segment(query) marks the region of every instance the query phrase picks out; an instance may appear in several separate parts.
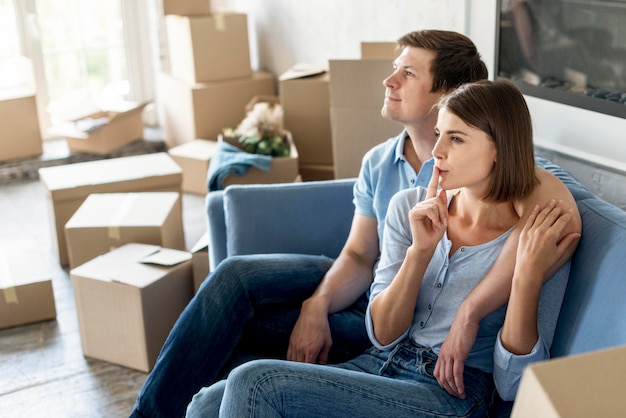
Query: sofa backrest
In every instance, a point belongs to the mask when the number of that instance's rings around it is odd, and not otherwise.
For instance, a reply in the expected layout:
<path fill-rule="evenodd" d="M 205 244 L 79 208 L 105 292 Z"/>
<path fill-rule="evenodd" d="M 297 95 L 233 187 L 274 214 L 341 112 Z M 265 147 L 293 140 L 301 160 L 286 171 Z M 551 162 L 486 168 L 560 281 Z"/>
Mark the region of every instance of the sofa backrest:
<path fill-rule="evenodd" d="M 334 259 L 338 256 L 347 238 L 352 222 L 354 207 L 352 200 L 354 179 L 335 180 L 256 186 L 230 186 L 225 189 L 224 206 L 226 229 L 227 256 L 261 253 L 296 253 L 328 256 Z"/>
<path fill-rule="evenodd" d="M 552 347 L 552 357 L 576 354 L 626 344 L 626 301 L 626 212 L 598 198 L 582 199 L 577 202 L 582 218 L 582 236 L 572 260 L 569 280 Z"/>

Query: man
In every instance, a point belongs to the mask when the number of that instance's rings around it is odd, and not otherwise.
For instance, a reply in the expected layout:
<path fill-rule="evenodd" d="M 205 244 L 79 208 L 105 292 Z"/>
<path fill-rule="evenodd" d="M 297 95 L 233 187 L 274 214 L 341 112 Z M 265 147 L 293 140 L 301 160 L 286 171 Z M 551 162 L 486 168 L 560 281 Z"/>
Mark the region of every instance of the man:
<path fill-rule="evenodd" d="M 354 190 L 355 214 L 347 241 L 336 261 L 320 256 L 278 254 L 232 257 L 225 260 L 207 278 L 174 326 L 153 369 L 140 392 L 131 417 L 181 417 L 193 395 L 202 387 L 214 383 L 239 362 L 238 350 L 253 351 L 265 357 L 285 358 L 296 361 L 324 363 L 343 361 L 359 354 L 371 345 L 365 329 L 364 313 L 367 303 L 366 292 L 373 280 L 373 271 L 379 255 L 382 230 L 389 200 L 397 191 L 419 185 L 427 185 L 432 171 L 432 150 L 436 140 L 434 131 L 437 115 L 433 106 L 442 95 L 464 83 L 487 78 L 487 70 L 474 44 L 466 36 L 450 31 L 425 30 L 408 33 L 397 41 L 403 52 L 394 62 L 392 74 L 382 83 L 387 87 L 381 115 L 401 124 L 404 128 L 401 134 L 375 147 L 366 154 Z M 458 396 L 464 396 L 461 376 L 463 364 L 475 337 L 472 331 L 482 317 L 506 302 L 512 272 L 505 271 L 487 280 L 488 285 L 477 288 L 475 303 L 466 307 L 456 329 L 467 325 L 470 330 L 468 339 L 463 331 L 452 333 L 449 345 L 441 349 L 445 355 L 440 381 Z M 554 198 L 566 200 L 567 188 L 561 188 Z M 499 297 L 491 297 L 489 290 L 493 281 Z M 509 246 L 508 256 L 515 256 L 516 242 Z"/>

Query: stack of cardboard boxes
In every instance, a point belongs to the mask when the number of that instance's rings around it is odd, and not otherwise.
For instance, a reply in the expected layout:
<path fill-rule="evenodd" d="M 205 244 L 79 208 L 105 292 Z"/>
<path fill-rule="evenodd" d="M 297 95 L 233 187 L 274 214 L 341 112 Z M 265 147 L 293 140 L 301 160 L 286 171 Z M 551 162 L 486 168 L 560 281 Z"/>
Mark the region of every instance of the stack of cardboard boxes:
<path fill-rule="evenodd" d="M 279 77 L 280 99 L 284 109 L 285 127 L 292 132 L 294 141 L 298 148 L 300 174 L 304 181 L 354 177 L 358 175 L 363 156 L 370 148 L 399 133 L 401 128 L 398 124 L 382 117 L 381 112 L 385 91 L 382 81 L 392 73 L 392 61 L 396 56 L 395 42 L 362 42 L 361 47 L 361 59 L 343 60 L 329 60 L 329 66 L 297 64 Z"/>
<path fill-rule="evenodd" d="M 385 95 L 385 87 L 382 82 L 392 73 L 392 61 L 395 57 L 394 43 L 361 43 L 361 59 L 347 60 L 330 60 L 330 109 L 332 132 L 332 146 L 336 178 L 348 178 L 358 176 L 363 156 L 371 148 L 387 139 L 398 135 L 402 129 L 399 124 L 382 117 L 381 112 Z"/>
<path fill-rule="evenodd" d="M 150 370 L 171 327 L 194 293 L 192 254 L 184 249 L 181 194 L 182 170 L 168 154 L 163 152 L 136 156 L 115 158 L 43 168 L 39 169 L 39 176 L 47 196 L 53 245 L 60 265 L 69 265 L 84 355 L 144 371 Z"/>
<path fill-rule="evenodd" d="M 164 1 L 165 26 L 170 62 L 170 72 L 158 75 L 158 94 L 160 98 L 166 144 L 171 147 L 201 138 L 215 140 L 224 128 L 237 126 L 245 116 L 245 107 L 251 98 L 257 95 L 274 95 L 276 86 L 275 77 L 270 73 L 251 70 L 247 14 L 233 12 L 211 13 L 209 1 Z"/>

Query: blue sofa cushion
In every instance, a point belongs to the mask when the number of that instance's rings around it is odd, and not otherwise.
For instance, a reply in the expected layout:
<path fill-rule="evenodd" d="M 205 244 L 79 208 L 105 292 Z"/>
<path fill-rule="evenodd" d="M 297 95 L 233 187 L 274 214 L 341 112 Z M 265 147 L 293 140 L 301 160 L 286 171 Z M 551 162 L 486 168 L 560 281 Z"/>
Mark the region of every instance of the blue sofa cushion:
<path fill-rule="evenodd" d="M 626 315 L 626 212 L 598 198 L 577 201 L 582 219 L 582 236 L 576 252 L 573 257 L 569 281 L 560 315 L 551 352 L 554 357 L 581 353 L 626 344 L 626 328 L 623 322 Z"/>
<path fill-rule="evenodd" d="M 226 188 L 224 194 L 224 207 L 226 226 L 226 244 L 228 256 L 261 253 L 296 253 L 327 256 L 333 258 L 338 256 L 347 238 L 351 226 L 354 210 L 352 199 L 352 191 L 355 179 L 334 180 L 258 186 L 260 187 L 232 185 Z"/>

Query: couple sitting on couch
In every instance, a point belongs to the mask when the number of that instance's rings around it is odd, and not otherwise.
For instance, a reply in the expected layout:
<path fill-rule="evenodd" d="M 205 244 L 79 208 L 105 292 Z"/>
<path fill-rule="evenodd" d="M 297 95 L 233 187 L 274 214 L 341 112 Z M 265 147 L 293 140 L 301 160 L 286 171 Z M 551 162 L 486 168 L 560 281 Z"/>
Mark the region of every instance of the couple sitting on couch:
<path fill-rule="evenodd" d="M 387 416 L 488 416 L 496 390 L 503 399 L 513 400 L 525 364 L 547 358 L 567 280 L 569 264 L 580 230 L 580 219 L 571 193 L 556 177 L 534 166 L 530 115 L 520 92 L 508 82 L 476 82 L 487 78 L 487 70 L 471 40 L 457 33 L 444 31 L 416 31 L 403 36 L 398 42 L 402 49 L 385 84 L 383 116 L 403 124 L 404 132 L 367 152 L 354 191 L 355 215 L 347 241 L 336 261 L 324 256 L 275 254 L 228 258 L 211 273 L 176 323 L 138 397 L 132 416 L 197 416 L 255 414 L 259 416 L 312 415 L 354 416 L 383 414 Z M 225 380 L 217 381 L 237 365 L 239 352 L 254 352 L 265 357 L 287 358 L 296 362 L 261 360 L 238 368 Z M 332 367 L 313 364 L 335 363 Z"/>

